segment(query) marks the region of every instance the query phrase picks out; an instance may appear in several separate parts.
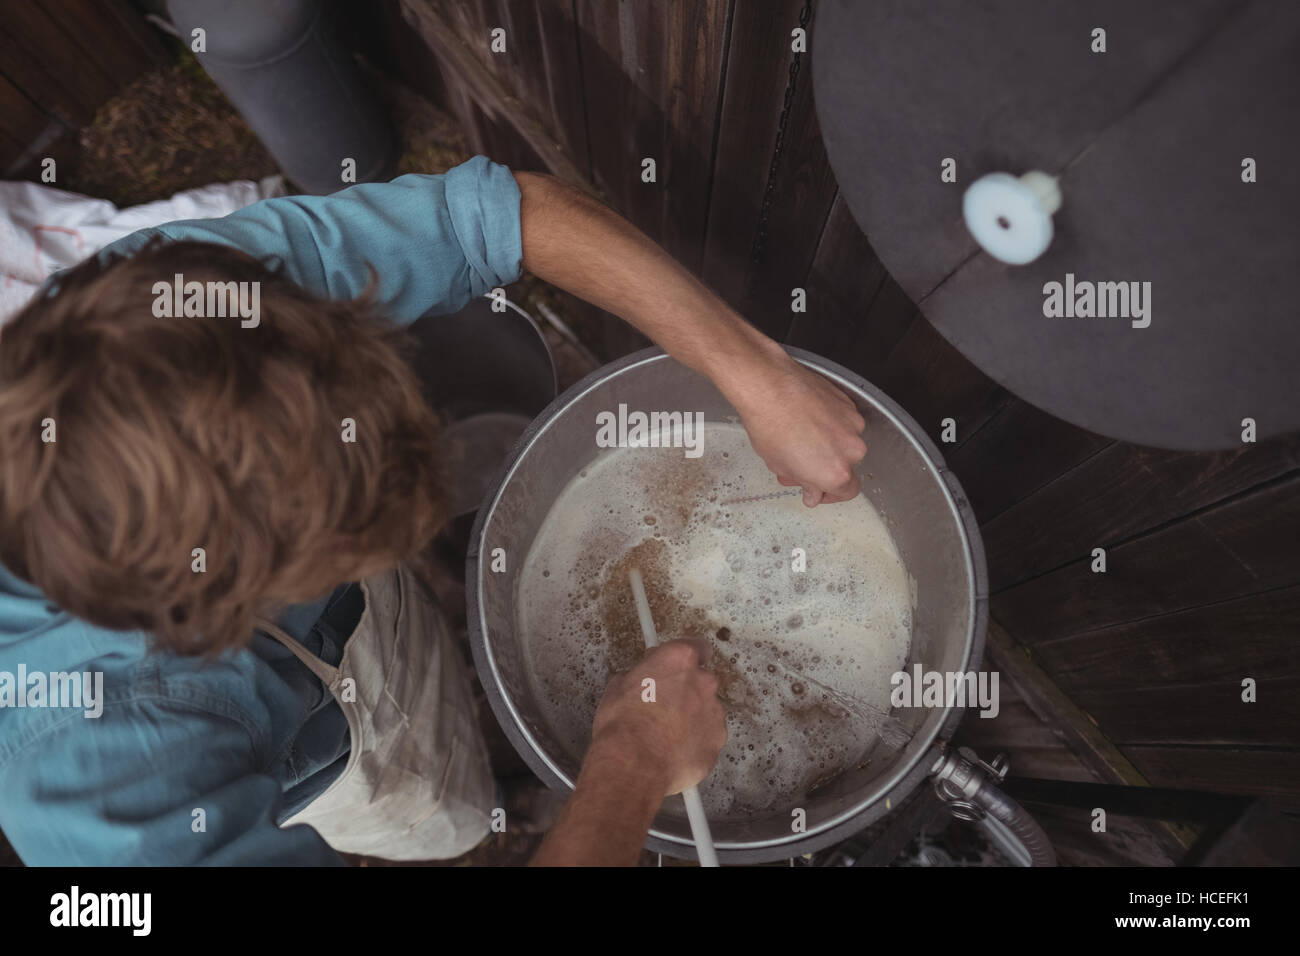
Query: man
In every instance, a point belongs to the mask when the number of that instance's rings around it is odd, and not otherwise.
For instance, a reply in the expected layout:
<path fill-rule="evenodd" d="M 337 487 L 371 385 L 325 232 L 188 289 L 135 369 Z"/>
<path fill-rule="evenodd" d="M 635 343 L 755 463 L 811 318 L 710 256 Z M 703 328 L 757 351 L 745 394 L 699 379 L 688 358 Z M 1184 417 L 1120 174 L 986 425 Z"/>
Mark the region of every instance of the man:
<path fill-rule="evenodd" d="M 340 863 L 336 850 L 423 859 L 462 853 L 485 835 L 494 794 L 465 682 L 438 614 L 407 567 L 443 519 L 435 420 L 403 355 L 399 324 L 450 311 L 528 271 L 628 320 L 682 362 L 708 376 L 738 410 L 756 450 L 783 484 L 803 486 L 806 505 L 854 497 L 864 423 L 849 399 L 752 328 L 660 248 L 612 212 L 549 176 L 517 173 L 479 156 L 445 174 L 356 186 L 332 196 L 270 199 L 219 220 L 174 223 L 128 236 L 52 282 L 0 334 L 0 783 L 0 827 L 28 864 Z M 637 706 L 639 682 L 612 680 L 593 729 L 593 743 L 570 806 L 543 848 L 540 863 L 632 862 L 659 801 L 707 775 L 724 739 L 722 712 L 700 652 L 678 642 L 649 653 L 638 669 L 663 681 L 657 707 Z M 103 674 L 98 716 L 5 698 L 3 675 Z M 202 291 L 178 311 L 167 287 L 247 291 L 248 314 L 211 313 Z"/>

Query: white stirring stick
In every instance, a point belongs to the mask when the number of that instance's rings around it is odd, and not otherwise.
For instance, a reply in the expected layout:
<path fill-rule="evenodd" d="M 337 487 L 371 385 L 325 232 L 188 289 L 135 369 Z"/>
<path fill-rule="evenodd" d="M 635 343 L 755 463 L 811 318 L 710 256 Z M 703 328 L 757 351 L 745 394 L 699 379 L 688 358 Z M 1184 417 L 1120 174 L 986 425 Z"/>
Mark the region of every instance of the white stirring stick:
<path fill-rule="evenodd" d="M 707 819 L 697 787 L 691 786 L 682 792 L 693 837 L 696 845 L 699 862 L 702 867 L 719 867 L 718 861 Z M 642 578 L 638 569 L 634 567 L 629 570 L 629 577 L 646 648 L 652 648 L 658 645 L 657 631 L 652 617 Z"/>

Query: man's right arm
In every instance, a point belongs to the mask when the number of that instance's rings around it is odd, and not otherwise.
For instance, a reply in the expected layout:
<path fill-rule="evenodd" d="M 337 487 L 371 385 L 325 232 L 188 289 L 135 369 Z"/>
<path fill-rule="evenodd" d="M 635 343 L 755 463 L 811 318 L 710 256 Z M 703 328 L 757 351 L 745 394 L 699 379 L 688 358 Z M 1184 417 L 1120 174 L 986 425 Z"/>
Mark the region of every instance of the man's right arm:
<path fill-rule="evenodd" d="M 718 679 L 703 667 L 712 651 L 705 641 L 672 641 L 650 650 L 634 670 L 614 677 L 607 686 L 593 725 L 593 737 L 572 795 L 531 863 L 536 866 L 634 866 L 648 831 L 664 797 L 699 783 L 710 773 L 727 738 L 724 709 L 717 695 Z M 653 694 L 646 693 L 646 679 L 654 680 Z"/>

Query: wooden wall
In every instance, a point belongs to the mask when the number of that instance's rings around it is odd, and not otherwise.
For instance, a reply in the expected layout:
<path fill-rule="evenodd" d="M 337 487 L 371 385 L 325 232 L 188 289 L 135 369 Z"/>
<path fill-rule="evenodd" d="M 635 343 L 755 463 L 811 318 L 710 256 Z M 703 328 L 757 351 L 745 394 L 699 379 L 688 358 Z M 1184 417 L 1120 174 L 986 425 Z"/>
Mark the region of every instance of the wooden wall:
<path fill-rule="evenodd" d="M 474 148 L 514 167 L 548 170 L 597 192 L 770 334 L 848 365 L 895 397 L 938 442 L 942 418 L 957 420 L 959 441 L 943 447 L 982 523 L 991 577 L 993 617 L 1021 653 L 1115 744 L 1136 783 L 1274 795 L 1292 810 L 1300 809 L 1300 656 L 1292 649 L 1300 616 L 1300 441 L 1293 437 L 1216 454 L 1183 454 L 1130 446 L 1071 426 L 1016 399 L 972 366 L 935 331 L 889 276 L 839 197 L 813 111 L 810 53 L 802 54 L 773 192 L 765 251 L 756 264 L 752 251 L 792 60 L 790 33 L 799 21 L 803 0 L 680 2 L 668 0 L 392 0 L 381 26 L 381 46 L 409 48 L 398 60 L 409 82 L 436 95 L 464 123 Z M 970 731 L 984 747 L 1005 749 L 1021 775 L 1107 780 L 1106 768 L 1079 759 L 1060 713 L 1044 712 L 1035 729 L 1022 707 L 1011 706 L 1004 717 Z M 1117 839 L 1091 856 L 1098 860 L 1159 862 Z M 1084 846 L 1075 814 L 1051 820 L 1061 845 Z M 639 345 L 633 335 L 610 332 L 606 358 Z M 791 314 L 790 289 L 808 289 L 808 311 Z M 641 158 L 657 159 L 658 183 L 641 182 Z M 507 53 L 490 53 L 490 30 L 506 29 Z M 1108 550 L 1106 574 L 1089 569 L 1094 547 Z M 1241 681 L 1258 681 L 1258 703 L 1241 702 Z M 412 33 L 433 58 L 409 55 Z"/>
<path fill-rule="evenodd" d="M 17 179 L 31 174 L 41 157 L 52 155 L 59 160 L 75 140 L 76 131 L 90 122 L 97 108 L 164 57 L 163 47 L 140 16 L 125 0 L 5 0 L 0 6 L 0 176 Z"/>

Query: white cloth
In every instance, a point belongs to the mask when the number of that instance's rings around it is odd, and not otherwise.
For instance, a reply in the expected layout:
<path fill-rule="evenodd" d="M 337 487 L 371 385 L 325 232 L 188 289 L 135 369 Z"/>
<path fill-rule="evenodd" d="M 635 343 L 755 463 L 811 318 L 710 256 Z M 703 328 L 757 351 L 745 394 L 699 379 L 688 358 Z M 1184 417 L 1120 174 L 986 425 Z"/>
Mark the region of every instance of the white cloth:
<path fill-rule="evenodd" d="M 367 606 L 335 669 L 267 619 L 258 619 L 258 627 L 284 645 L 324 682 L 348 719 L 352 751 L 345 769 L 326 791 L 282 825 L 309 824 L 336 850 L 400 861 L 451 859 L 472 849 L 489 833 L 496 789 L 484 738 L 477 722 L 468 671 L 442 613 L 415 575 L 404 566 L 360 582 Z"/>
<path fill-rule="evenodd" d="M 285 194 L 284 181 L 279 175 L 264 178 L 260 182 L 242 181 L 213 184 L 175 194 L 171 198 L 122 209 L 107 201 L 29 182 L 0 182 L 0 324 L 20 310 L 50 274 L 77 264 L 110 243 L 138 230 L 179 220 L 219 218 L 262 199 Z"/>

